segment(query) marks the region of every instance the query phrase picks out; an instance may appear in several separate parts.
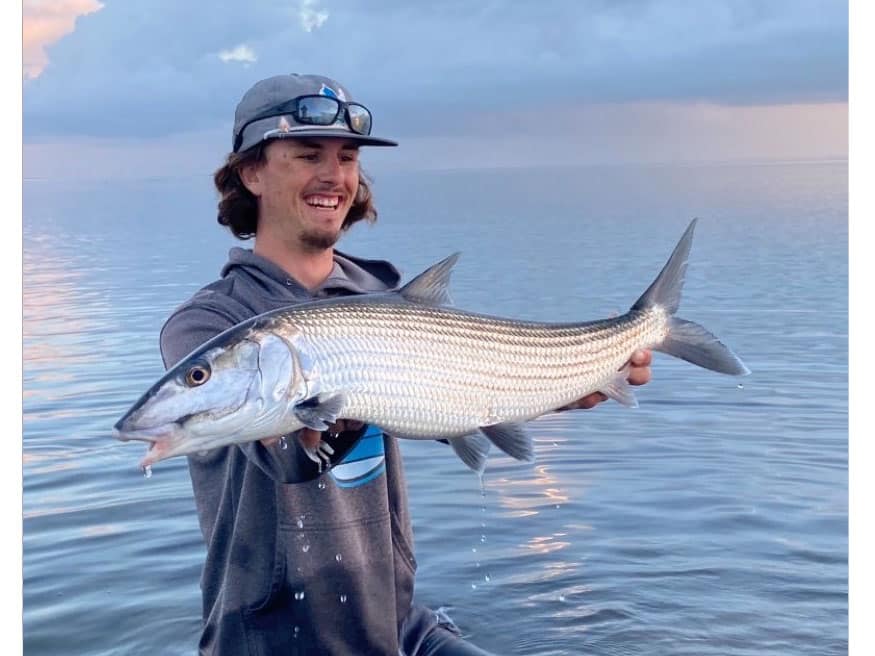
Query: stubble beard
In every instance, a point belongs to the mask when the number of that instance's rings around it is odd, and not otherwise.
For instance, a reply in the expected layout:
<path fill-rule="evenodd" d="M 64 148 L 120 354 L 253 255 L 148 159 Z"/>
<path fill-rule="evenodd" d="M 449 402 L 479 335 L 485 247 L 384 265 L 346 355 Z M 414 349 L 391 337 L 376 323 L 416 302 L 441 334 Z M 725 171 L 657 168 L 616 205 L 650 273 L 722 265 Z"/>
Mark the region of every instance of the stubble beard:
<path fill-rule="evenodd" d="M 340 238 L 340 231 L 335 232 L 317 231 L 302 231 L 298 236 L 298 241 L 306 251 L 315 253 L 324 251 L 333 248 Z"/>

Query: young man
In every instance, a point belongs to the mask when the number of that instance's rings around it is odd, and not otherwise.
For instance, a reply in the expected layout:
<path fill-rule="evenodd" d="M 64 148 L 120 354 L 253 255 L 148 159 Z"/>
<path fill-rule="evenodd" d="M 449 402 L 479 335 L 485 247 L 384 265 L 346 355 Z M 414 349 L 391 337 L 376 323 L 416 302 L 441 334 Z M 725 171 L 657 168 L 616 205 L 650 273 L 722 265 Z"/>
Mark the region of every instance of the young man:
<path fill-rule="evenodd" d="M 321 437 L 311 430 L 189 456 L 190 475 L 207 552 L 202 578 L 204 628 L 200 640 L 200 653 L 220 656 L 290 654 L 485 654 L 460 638 L 458 630 L 447 618 L 413 602 L 415 562 L 403 469 L 397 443 L 376 428 L 340 421 L 331 428 L 333 453 L 326 472 L 308 454 Z M 214 177 L 220 196 L 218 220 L 241 239 L 255 237 L 253 250 L 233 249 L 219 279 L 203 288 L 174 312 L 161 331 L 161 351 L 168 368 L 212 336 L 254 315 L 315 298 L 382 291 L 397 287 L 400 276 L 392 264 L 345 255 L 333 247 L 343 232 L 358 221 L 376 219 L 369 183 L 359 170 L 359 146 L 396 146 L 396 142 L 370 136 L 371 114 L 364 106 L 352 102 L 347 90 L 331 79 L 312 75 L 281 75 L 258 82 L 244 95 L 236 110 L 232 152 Z M 650 352 L 634 356 L 629 382 L 642 385 L 650 379 Z M 588 409 L 606 398 L 594 393 L 571 406 Z"/>

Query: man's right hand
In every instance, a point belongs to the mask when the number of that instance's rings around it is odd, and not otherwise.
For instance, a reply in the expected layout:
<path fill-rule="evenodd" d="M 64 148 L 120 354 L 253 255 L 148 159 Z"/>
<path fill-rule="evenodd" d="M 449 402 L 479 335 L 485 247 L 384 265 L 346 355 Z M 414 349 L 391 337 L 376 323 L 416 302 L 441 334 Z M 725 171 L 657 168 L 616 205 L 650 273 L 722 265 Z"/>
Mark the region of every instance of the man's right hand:
<path fill-rule="evenodd" d="M 303 428 L 298 433 L 297 437 L 305 448 L 311 451 L 317 447 L 321 439 L 321 432 L 308 428 Z M 352 431 L 360 429 L 364 423 L 356 420 L 347 420 L 341 419 L 331 425 L 328 430 L 331 433 L 338 433 L 346 431 Z M 278 437 L 261 439 L 260 441 L 266 448 L 274 445 L 282 438 Z"/>

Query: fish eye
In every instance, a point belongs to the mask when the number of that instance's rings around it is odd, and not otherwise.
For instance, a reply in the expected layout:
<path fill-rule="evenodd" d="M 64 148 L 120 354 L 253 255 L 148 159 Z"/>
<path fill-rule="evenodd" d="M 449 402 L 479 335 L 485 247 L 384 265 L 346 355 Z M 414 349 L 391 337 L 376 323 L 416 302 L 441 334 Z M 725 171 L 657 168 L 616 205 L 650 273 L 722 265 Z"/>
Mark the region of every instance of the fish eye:
<path fill-rule="evenodd" d="M 196 364 L 189 368 L 185 375 L 185 382 L 190 387 L 196 387 L 205 383 L 210 377 L 211 372 L 209 366 L 202 364 Z"/>

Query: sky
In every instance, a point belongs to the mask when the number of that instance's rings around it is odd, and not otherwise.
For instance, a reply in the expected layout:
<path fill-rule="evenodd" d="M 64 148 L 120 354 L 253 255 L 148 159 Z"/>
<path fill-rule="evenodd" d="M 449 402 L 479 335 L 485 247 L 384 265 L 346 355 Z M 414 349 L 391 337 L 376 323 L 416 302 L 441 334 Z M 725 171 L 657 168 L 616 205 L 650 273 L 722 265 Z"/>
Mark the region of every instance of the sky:
<path fill-rule="evenodd" d="M 367 156 L 377 167 L 416 169 L 638 162 L 845 158 L 848 150 L 848 4 L 839 0 L 557 0 L 551 2 L 440 0 L 420 4 L 397 0 L 256 0 L 218 5 L 197 0 L 23 0 L 23 151 L 24 177 L 196 175 L 211 172 L 229 150 L 234 107 L 246 89 L 259 79 L 288 72 L 321 73 L 338 80 L 374 112 L 374 133 L 401 141 L 399 149 L 373 149 Z"/>

